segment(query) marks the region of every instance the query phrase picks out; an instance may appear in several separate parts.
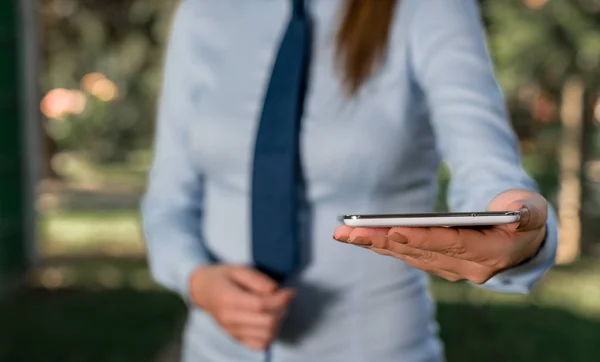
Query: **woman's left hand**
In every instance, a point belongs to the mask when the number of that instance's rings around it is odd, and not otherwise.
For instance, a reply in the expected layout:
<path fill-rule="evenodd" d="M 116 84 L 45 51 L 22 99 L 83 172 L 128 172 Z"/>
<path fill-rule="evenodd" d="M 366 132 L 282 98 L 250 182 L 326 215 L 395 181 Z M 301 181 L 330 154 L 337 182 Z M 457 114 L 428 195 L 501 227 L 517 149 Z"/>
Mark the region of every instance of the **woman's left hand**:
<path fill-rule="evenodd" d="M 508 225 L 497 226 L 486 229 L 456 228 L 423 228 L 417 227 L 371 228 L 354 228 L 344 225 L 337 228 L 334 234 L 336 240 L 366 248 L 383 255 L 393 256 L 416 268 L 436 274 L 450 281 L 468 280 L 477 284 L 483 284 L 499 272 L 515 266 L 536 255 L 545 237 L 548 208 L 546 200 L 539 194 L 524 190 L 510 190 L 497 196 L 489 205 L 488 211 L 500 211 L 521 210 L 520 222 Z"/>

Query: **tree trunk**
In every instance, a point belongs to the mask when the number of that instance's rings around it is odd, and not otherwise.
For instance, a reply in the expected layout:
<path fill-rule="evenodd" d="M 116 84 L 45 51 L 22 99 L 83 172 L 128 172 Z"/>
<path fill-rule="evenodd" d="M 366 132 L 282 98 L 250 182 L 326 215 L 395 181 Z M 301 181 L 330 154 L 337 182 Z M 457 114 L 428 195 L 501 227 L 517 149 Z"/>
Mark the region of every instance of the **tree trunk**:
<path fill-rule="evenodd" d="M 581 146 L 582 164 L 583 168 L 582 175 L 581 210 L 581 220 L 582 224 L 581 229 L 581 248 L 583 253 L 587 255 L 593 252 L 596 246 L 597 238 L 596 234 L 597 228 L 593 223 L 593 212 L 596 201 L 593 196 L 594 179 L 591 173 L 593 171 L 590 166 L 594 163 L 592 155 L 592 147 L 594 139 L 594 131 L 595 109 L 598 98 L 598 92 L 593 91 L 585 92 L 585 106 L 582 117 L 583 119 L 582 131 L 583 135 L 583 141 Z"/>
<path fill-rule="evenodd" d="M 562 125 L 562 137 L 560 147 L 560 172 L 559 176 L 560 190 L 558 205 L 560 229 L 558 253 L 556 263 L 561 264 L 571 263 L 579 257 L 581 250 L 581 210 L 582 192 L 581 181 L 583 161 L 582 155 L 583 139 L 583 111 L 585 104 L 584 85 L 580 79 L 574 78 L 566 83 L 563 89 L 563 96 L 561 113 Z"/>
<path fill-rule="evenodd" d="M 47 134 L 47 132 L 43 131 L 42 135 L 44 147 L 43 146 L 42 165 L 42 175 L 43 179 L 55 179 L 59 177 L 52 167 L 52 160 L 54 156 L 58 151 L 58 148 L 55 141 Z"/>

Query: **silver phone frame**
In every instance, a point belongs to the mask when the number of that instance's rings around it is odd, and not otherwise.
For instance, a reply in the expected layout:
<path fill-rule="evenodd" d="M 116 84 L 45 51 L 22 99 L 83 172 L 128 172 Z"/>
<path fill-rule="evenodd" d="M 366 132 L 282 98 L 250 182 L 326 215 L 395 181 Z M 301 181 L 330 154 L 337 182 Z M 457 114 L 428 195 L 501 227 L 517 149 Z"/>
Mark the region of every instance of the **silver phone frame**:
<path fill-rule="evenodd" d="M 433 218 L 442 217 L 477 217 L 500 216 L 512 216 L 521 215 L 520 211 L 495 211 L 493 212 L 460 212 L 442 213 L 444 212 L 436 213 L 418 213 L 396 214 L 350 214 L 341 216 L 339 220 L 375 219 L 407 218 L 425 218 L 429 217 Z"/>

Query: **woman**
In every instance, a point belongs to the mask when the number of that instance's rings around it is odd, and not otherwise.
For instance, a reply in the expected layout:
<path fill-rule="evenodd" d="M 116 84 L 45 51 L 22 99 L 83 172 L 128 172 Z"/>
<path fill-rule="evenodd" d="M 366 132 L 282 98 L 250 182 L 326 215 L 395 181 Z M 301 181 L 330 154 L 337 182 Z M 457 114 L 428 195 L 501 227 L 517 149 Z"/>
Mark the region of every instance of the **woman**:
<path fill-rule="evenodd" d="M 158 120 L 156 154 L 143 210 L 151 271 L 158 282 L 183 296 L 190 308 L 183 349 L 184 361 L 432 361 L 443 361 L 443 349 L 437 334 L 433 303 L 427 293 L 426 270 L 453 281 L 467 280 L 493 290 L 510 293 L 527 293 L 553 263 L 557 243 L 555 218 L 520 165 L 517 146 L 487 54 L 477 4 L 472 0 L 293 1 L 289 0 L 221 1 L 185 0 L 177 12 L 168 53 Z M 436 181 L 440 158 L 446 161 L 453 175 L 449 202 L 454 211 L 523 210 L 521 223 L 482 231 L 462 229 L 353 229 L 339 225 L 339 214 L 431 212 L 436 196 Z M 282 239 L 275 263 L 301 256 L 294 272 L 283 277 L 263 266 L 264 239 L 273 238 L 267 214 Z M 264 166 L 261 150 L 267 148 L 300 150 L 301 171 L 286 169 L 293 157 L 282 163 Z M 303 190 L 304 207 L 275 196 Z M 286 122 L 301 114 L 298 144 Z M 274 196 L 286 222 L 261 202 Z M 265 182 L 263 167 L 275 169 Z M 290 179 L 305 188 L 288 188 Z M 296 231 L 290 215 L 301 219 Z M 272 114 L 280 114 L 275 123 L 269 123 Z"/>

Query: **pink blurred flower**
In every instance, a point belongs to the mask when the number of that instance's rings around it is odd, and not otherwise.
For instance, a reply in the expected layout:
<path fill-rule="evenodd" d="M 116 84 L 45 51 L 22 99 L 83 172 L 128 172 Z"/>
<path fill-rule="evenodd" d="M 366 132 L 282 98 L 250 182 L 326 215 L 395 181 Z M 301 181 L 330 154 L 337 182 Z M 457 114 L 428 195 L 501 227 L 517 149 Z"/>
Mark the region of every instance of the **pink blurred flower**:
<path fill-rule="evenodd" d="M 40 104 L 40 110 L 48 119 L 60 119 L 69 114 L 77 115 L 82 113 L 87 103 L 86 97 L 81 91 L 75 90 L 69 90 L 62 88 L 57 88 L 50 91 L 45 95 Z"/>

